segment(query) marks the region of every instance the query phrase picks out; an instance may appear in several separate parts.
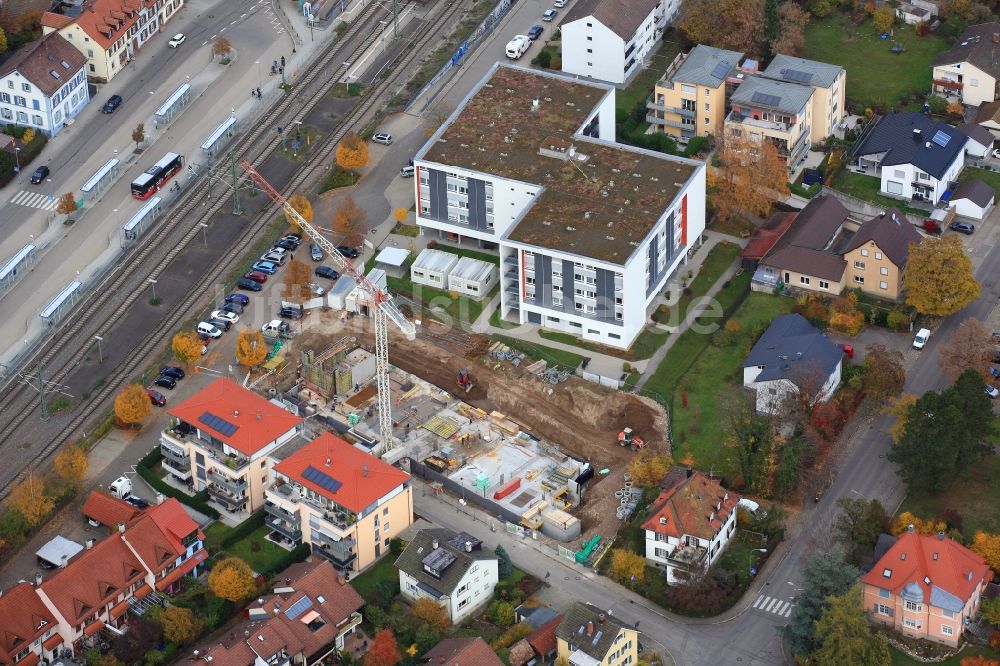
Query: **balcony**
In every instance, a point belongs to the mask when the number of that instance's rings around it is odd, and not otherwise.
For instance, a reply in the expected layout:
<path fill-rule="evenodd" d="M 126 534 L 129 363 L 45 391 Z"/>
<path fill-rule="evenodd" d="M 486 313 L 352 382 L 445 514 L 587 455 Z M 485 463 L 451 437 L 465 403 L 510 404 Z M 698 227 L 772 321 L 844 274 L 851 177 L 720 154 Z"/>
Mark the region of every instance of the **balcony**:
<path fill-rule="evenodd" d="M 298 523 L 288 523 L 283 520 L 273 518 L 269 518 L 264 522 L 268 528 L 277 532 L 294 542 L 300 543 L 302 538 L 302 532 L 298 527 Z"/>
<path fill-rule="evenodd" d="M 299 517 L 295 512 L 289 511 L 279 505 L 274 503 L 270 500 L 266 500 L 264 506 L 265 512 L 279 520 L 282 520 L 291 523 L 299 523 Z"/>
<path fill-rule="evenodd" d="M 227 452 L 222 443 L 216 440 L 205 439 L 198 436 L 196 431 L 188 434 L 180 425 L 165 430 L 162 434 L 165 439 L 161 438 L 161 448 L 165 443 L 169 445 L 171 439 L 181 442 L 187 442 L 197 447 L 198 451 L 210 458 L 234 470 L 240 470 L 252 461 L 249 457 L 232 452 Z"/>
<path fill-rule="evenodd" d="M 337 626 L 338 637 L 346 634 L 362 623 L 363 618 L 360 612 L 353 612 L 350 616 Z"/>
<path fill-rule="evenodd" d="M 331 543 L 321 537 L 319 540 L 314 540 L 312 544 L 312 551 L 314 555 L 318 555 L 331 562 L 337 569 L 342 571 L 353 568 L 353 564 L 357 558 L 357 554 L 353 547 L 354 543 L 353 539 L 349 540 L 343 540 Z"/>
<path fill-rule="evenodd" d="M 181 465 L 189 467 L 190 465 L 190 458 L 187 452 L 167 442 L 161 440 L 160 445 L 160 451 L 165 460 L 171 460 Z"/>
<path fill-rule="evenodd" d="M 694 546 L 677 546 L 666 558 L 671 565 L 682 568 L 689 571 L 701 571 L 706 567 L 708 549 Z"/>
<path fill-rule="evenodd" d="M 192 478 L 192 474 L 189 462 L 185 464 L 176 462 L 170 458 L 164 457 L 160 465 L 169 473 L 179 479 L 186 482 Z"/>
<path fill-rule="evenodd" d="M 206 488 L 207 492 L 214 498 L 230 508 L 239 509 L 247 504 L 249 499 L 247 495 L 243 494 L 237 494 L 229 491 L 211 482 Z"/>
<path fill-rule="evenodd" d="M 793 129 L 794 125 L 787 123 L 772 121 L 768 121 L 757 119 L 732 111 L 726 118 L 726 123 L 738 124 L 749 127 L 777 132 L 788 133 Z"/>
<path fill-rule="evenodd" d="M 694 136 L 694 133 L 696 125 L 693 123 L 686 123 L 674 120 L 659 118 L 652 114 L 647 114 L 646 121 L 652 125 L 672 127 L 681 130 L 683 135 L 688 136 Z"/>
<path fill-rule="evenodd" d="M 245 477 L 233 478 L 216 471 L 208 475 L 208 480 L 212 483 L 234 494 L 244 494 L 248 487 L 248 485 Z"/>
<path fill-rule="evenodd" d="M 960 92 L 964 87 L 962 81 L 955 81 L 947 79 L 933 79 L 932 83 L 934 87 L 945 89 L 951 91 Z"/>
<path fill-rule="evenodd" d="M 310 497 L 296 484 L 286 482 L 269 489 L 276 495 L 276 499 L 286 501 L 292 504 L 305 504 L 313 510 L 313 515 L 321 519 L 326 523 L 335 527 L 339 531 L 345 531 L 356 522 L 357 518 L 353 513 L 341 509 L 331 503 L 325 505 L 318 500 Z"/>

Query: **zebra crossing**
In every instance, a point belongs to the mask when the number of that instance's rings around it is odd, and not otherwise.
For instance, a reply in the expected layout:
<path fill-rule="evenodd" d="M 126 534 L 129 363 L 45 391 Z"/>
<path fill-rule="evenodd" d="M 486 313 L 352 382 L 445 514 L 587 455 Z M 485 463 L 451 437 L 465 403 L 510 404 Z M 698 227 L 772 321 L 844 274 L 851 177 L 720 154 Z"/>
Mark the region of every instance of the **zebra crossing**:
<path fill-rule="evenodd" d="M 753 604 L 752 607 L 761 611 L 775 614 L 786 618 L 790 617 L 792 609 L 794 605 L 792 602 L 784 601 L 781 599 L 768 596 L 761 594 Z"/>
<path fill-rule="evenodd" d="M 58 203 L 55 197 L 45 194 L 30 191 L 22 190 L 15 195 L 9 203 L 46 210 L 54 210 Z"/>

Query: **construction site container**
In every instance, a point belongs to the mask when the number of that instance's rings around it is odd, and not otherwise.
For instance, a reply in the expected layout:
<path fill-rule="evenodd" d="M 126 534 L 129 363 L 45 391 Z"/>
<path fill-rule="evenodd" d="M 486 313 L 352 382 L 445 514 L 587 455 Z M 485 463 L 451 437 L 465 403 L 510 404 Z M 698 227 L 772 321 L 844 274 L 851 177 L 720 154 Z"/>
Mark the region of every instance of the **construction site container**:
<path fill-rule="evenodd" d="M 517 477 L 503 485 L 494 492 L 494 500 L 500 500 L 508 496 L 520 487 L 521 483 L 520 477 Z"/>
<path fill-rule="evenodd" d="M 480 299 L 486 296 L 497 281 L 498 273 L 498 267 L 492 263 L 468 257 L 462 257 L 455 265 L 448 277 L 448 290 L 467 295 L 476 299 Z"/>
<path fill-rule="evenodd" d="M 443 290 L 448 290 L 448 278 L 453 268 L 458 262 L 459 256 L 448 252 L 427 248 L 422 251 L 410 267 L 411 281 L 416 284 L 429 286 Z"/>

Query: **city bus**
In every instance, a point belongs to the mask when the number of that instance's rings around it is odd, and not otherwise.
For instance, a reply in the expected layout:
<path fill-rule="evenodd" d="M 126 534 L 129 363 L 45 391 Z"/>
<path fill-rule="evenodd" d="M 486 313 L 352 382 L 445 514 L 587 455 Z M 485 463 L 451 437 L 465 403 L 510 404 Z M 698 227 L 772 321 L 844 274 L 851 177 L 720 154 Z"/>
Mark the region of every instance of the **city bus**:
<path fill-rule="evenodd" d="M 184 157 L 174 153 L 167 153 L 161 160 L 141 174 L 131 183 L 131 192 L 133 197 L 142 200 L 146 199 L 159 189 L 183 167 Z"/>

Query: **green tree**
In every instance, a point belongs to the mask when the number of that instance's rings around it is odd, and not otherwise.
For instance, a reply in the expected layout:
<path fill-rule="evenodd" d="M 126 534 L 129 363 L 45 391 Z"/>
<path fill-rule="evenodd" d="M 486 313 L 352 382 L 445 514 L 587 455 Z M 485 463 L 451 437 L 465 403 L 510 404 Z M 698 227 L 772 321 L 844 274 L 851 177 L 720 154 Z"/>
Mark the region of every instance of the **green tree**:
<path fill-rule="evenodd" d="M 979 298 L 981 286 L 974 276 L 972 262 L 957 234 L 938 238 L 925 238 L 918 244 L 911 245 L 904 277 L 907 304 L 913 307 L 922 314 L 940 317 L 954 314 Z"/>
<path fill-rule="evenodd" d="M 887 640 L 885 636 L 872 630 L 864 613 L 859 589 L 855 587 L 843 594 L 826 598 L 827 606 L 815 624 L 815 637 L 819 647 L 812 653 L 811 663 L 817 666 L 840 666 L 846 664 L 869 666 L 889 666 L 891 659 Z"/>
<path fill-rule="evenodd" d="M 537 63 L 540 67 L 544 69 L 548 69 L 551 65 L 552 56 L 550 51 L 548 49 L 544 49 L 539 52 L 537 59 Z"/>
<path fill-rule="evenodd" d="M 765 60 L 770 60 L 776 54 L 771 50 L 773 45 L 780 35 L 780 19 L 777 0 L 765 0 L 764 7 L 764 26 Z"/>
<path fill-rule="evenodd" d="M 511 574 L 513 565 L 510 557 L 502 545 L 498 544 L 494 552 L 498 559 L 498 575 L 500 579 L 507 579 Z"/>
<path fill-rule="evenodd" d="M 433 648 L 442 638 L 442 633 L 428 624 L 421 624 L 417 629 L 414 635 L 414 641 L 417 647 L 417 654 L 424 654 Z"/>
<path fill-rule="evenodd" d="M 863 378 L 865 391 L 875 402 L 882 403 L 891 398 L 899 396 L 902 392 L 905 381 L 905 368 L 903 364 L 903 356 L 900 351 L 887 349 L 883 344 L 868 345 L 864 366 Z"/>
<path fill-rule="evenodd" d="M 857 569 L 845 561 L 843 547 L 836 545 L 831 549 L 815 553 L 807 562 L 803 570 L 802 593 L 798 596 L 787 626 L 783 629 L 793 655 L 808 656 L 819 646 L 815 631 L 816 622 L 828 606 L 828 596 L 844 594 L 850 589 L 859 573 Z"/>
<path fill-rule="evenodd" d="M 727 434 L 726 443 L 741 475 L 746 489 L 751 492 L 760 492 L 766 483 L 765 470 L 774 445 L 775 435 L 774 419 L 770 416 L 758 412 L 753 397 L 748 395 L 737 398 L 735 405 L 728 410 Z"/>
<path fill-rule="evenodd" d="M 919 488 L 932 494 L 939 494 L 951 484 L 959 470 L 958 453 L 955 443 L 958 434 L 963 428 L 961 412 L 941 394 L 931 391 L 921 396 L 909 411 L 900 441 L 892 446 L 887 458 L 899 465 L 898 473 L 910 489 Z"/>
<path fill-rule="evenodd" d="M 931 95 L 926 101 L 930 111 L 936 115 L 944 115 L 946 112 L 948 103 L 946 98 L 936 95 Z"/>
<path fill-rule="evenodd" d="M 987 598 L 984 596 L 981 603 L 981 614 L 984 619 L 994 625 L 1000 626 L 1000 597 L 995 597 L 991 599 Z"/>
<path fill-rule="evenodd" d="M 946 399 L 957 408 L 963 417 L 963 429 L 958 461 L 960 465 L 965 465 L 980 459 L 988 450 L 982 442 L 990 433 L 993 414 L 991 402 L 985 391 L 985 383 L 981 375 L 973 369 L 968 369 L 958 377 L 952 387 L 945 392 Z"/>
<path fill-rule="evenodd" d="M 884 507 L 878 500 L 867 500 L 860 498 L 841 497 L 837 499 L 837 505 L 841 510 L 834 522 L 834 529 L 840 541 L 844 544 L 847 560 L 853 564 L 859 564 L 871 551 L 878 537 L 887 527 L 888 517 Z"/>

